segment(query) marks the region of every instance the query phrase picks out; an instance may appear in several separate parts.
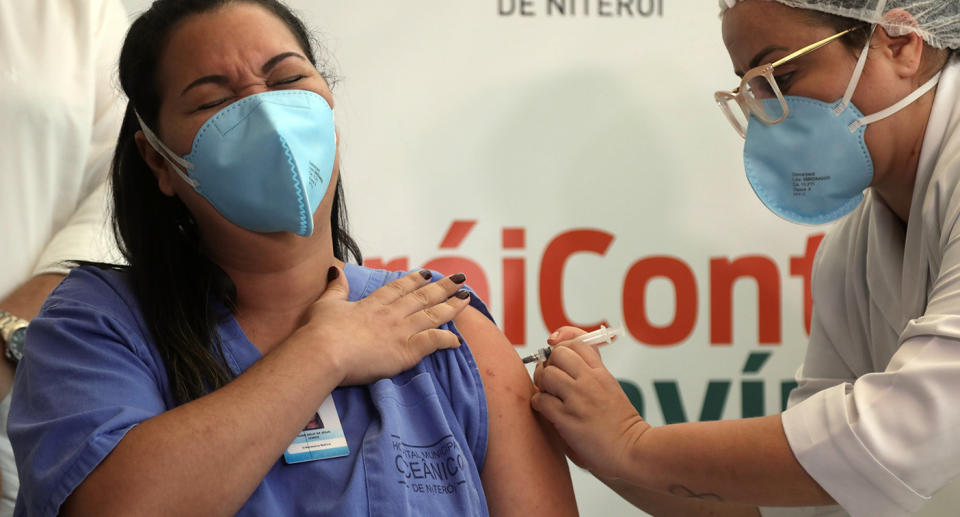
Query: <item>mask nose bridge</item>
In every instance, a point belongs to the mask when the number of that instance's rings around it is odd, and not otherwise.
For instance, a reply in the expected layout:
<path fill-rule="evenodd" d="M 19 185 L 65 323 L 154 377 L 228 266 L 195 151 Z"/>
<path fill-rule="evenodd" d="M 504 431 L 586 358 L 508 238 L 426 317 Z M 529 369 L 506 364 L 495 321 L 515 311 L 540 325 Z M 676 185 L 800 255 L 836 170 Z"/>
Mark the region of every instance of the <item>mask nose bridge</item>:
<path fill-rule="evenodd" d="M 250 116 L 263 104 L 274 104 L 305 109 L 309 109 L 311 105 L 310 97 L 299 91 L 293 91 L 285 92 L 268 90 L 260 93 L 247 96 L 237 101 L 216 114 L 213 123 L 219 132 L 224 136 Z"/>
<path fill-rule="evenodd" d="M 212 122 L 214 126 L 221 135 L 225 135 L 240 124 L 252 114 L 258 106 L 264 102 L 260 95 L 250 95 L 239 100 L 228 106 L 221 111 L 214 115 Z"/>

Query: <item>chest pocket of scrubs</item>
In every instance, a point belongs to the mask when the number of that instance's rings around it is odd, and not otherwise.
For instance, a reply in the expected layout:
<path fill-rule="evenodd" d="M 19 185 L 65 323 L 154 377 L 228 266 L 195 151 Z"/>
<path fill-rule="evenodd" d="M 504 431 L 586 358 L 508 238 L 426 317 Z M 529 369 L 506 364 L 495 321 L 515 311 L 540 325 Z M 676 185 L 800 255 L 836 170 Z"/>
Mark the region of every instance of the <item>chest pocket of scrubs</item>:
<path fill-rule="evenodd" d="M 370 515 L 413 516 L 486 516 L 487 511 L 477 469 L 472 456 L 458 440 L 459 426 L 451 426 L 444 408 L 445 399 L 440 396 L 430 375 L 422 372 L 400 386 L 388 378 L 370 386 L 373 404 L 379 412 L 380 421 L 372 423 L 363 441 L 362 454 L 367 480 Z"/>

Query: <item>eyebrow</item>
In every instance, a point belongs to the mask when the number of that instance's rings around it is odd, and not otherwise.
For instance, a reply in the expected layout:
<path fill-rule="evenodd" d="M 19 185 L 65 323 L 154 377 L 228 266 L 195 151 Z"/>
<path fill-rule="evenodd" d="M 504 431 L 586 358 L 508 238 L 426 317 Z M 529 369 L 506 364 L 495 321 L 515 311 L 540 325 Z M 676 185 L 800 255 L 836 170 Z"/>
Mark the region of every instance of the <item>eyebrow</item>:
<path fill-rule="evenodd" d="M 289 57 L 295 57 L 307 62 L 307 59 L 299 53 L 291 51 L 279 54 L 275 56 L 269 60 L 262 66 L 261 71 L 264 75 L 268 73 L 280 62 L 285 59 Z"/>
<path fill-rule="evenodd" d="M 751 60 L 748 65 L 748 70 L 759 66 L 766 56 L 775 51 L 784 51 L 789 50 L 785 47 L 773 45 L 766 47 L 757 53 Z M 736 75 L 742 78 L 745 72 L 735 71 Z"/>
<path fill-rule="evenodd" d="M 208 75 L 197 79 L 192 82 L 181 91 L 181 96 L 191 89 L 204 84 L 214 84 L 223 85 L 228 83 L 229 79 L 223 75 Z M 269 59 L 261 68 L 261 72 L 265 74 L 269 73 L 275 66 L 285 59 L 291 57 L 295 57 L 307 61 L 305 57 L 296 52 L 284 52 Z"/>

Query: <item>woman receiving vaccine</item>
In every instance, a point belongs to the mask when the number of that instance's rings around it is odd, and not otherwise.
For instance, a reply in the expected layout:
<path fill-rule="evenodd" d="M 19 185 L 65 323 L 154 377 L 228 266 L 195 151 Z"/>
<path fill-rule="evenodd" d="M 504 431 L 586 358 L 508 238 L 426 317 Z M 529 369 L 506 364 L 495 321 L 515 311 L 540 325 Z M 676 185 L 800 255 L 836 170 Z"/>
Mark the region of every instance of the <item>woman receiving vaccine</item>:
<path fill-rule="evenodd" d="M 740 83 L 735 89 L 714 94 L 722 111 L 744 140 L 744 164 L 748 182 L 765 205 L 778 216 L 805 225 L 840 220 L 823 241 L 813 269 L 813 320 L 808 351 L 785 413 L 753 419 L 651 426 L 638 415 L 593 347 L 568 342 L 583 332 L 567 327 L 552 335 L 553 353 L 534 373 L 540 391 L 532 400 L 533 407 L 553 423 L 566 442 L 570 456 L 639 507 L 656 515 L 756 515 L 760 507 L 822 507 L 801 514 L 910 515 L 960 471 L 960 316 L 960 63 L 950 54 L 960 46 L 960 1 L 948 0 L 722 0 L 722 36 Z"/>
<path fill-rule="evenodd" d="M 534 389 L 512 348 L 460 274 L 444 278 L 430 272 L 393 273 L 345 263 L 360 252 L 347 232 L 331 84 L 303 23 L 279 0 L 158 0 L 132 23 L 120 56 L 120 81 L 129 99 L 113 162 L 114 224 L 127 266 L 79 267 L 60 284 L 30 326 L 15 385 L 9 429 L 22 481 L 15 516 L 91 515 L 392 516 L 574 516 L 577 511 L 563 453 L 526 402 Z M 527 498 L 521 484 L 543 497 Z"/>

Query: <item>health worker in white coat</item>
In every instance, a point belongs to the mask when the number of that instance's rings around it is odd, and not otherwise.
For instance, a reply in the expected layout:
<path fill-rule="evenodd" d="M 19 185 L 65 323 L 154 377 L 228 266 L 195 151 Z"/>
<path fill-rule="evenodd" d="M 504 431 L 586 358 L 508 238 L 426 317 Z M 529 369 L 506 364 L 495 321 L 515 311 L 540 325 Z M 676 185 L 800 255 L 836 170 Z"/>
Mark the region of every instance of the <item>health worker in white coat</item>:
<path fill-rule="evenodd" d="M 564 327 L 551 336 L 554 352 L 533 374 L 540 390 L 531 405 L 555 425 L 575 462 L 587 468 L 637 506 L 654 515 L 753 515 L 775 511 L 757 507 L 810 507 L 798 515 L 906 516 L 919 510 L 930 497 L 960 473 L 960 58 L 951 55 L 960 45 L 960 0 L 721 0 L 722 37 L 741 82 L 736 89 L 715 94 L 721 109 L 745 140 L 744 161 L 748 182 L 769 210 L 795 223 L 818 224 L 840 219 L 823 241 L 814 264 L 812 325 L 807 353 L 785 413 L 750 419 L 651 426 L 639 416 L 593 347 L 568 342 L 583 331 Z"/>

